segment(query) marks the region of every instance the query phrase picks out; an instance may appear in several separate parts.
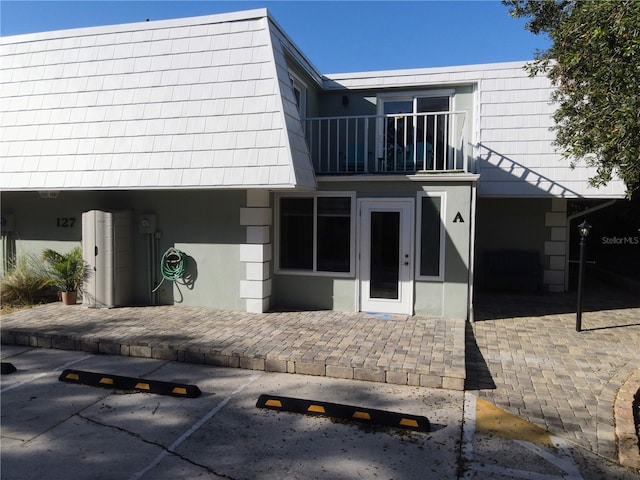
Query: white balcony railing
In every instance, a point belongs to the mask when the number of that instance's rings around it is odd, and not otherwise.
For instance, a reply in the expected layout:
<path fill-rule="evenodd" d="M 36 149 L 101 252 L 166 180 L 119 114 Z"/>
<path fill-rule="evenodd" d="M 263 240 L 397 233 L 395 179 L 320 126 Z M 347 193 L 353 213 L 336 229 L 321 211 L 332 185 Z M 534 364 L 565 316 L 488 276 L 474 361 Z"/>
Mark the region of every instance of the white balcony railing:
<path fill-rule="evenodd" d="M 306 119 L 305 128 L 306 135 L 315 170 L 317 174 L 416 173 L 468 171 L 465 135 L 466 112 L 453 112 L 449 111 L 411 114 L 396 114 L 380 116 L 320 117 Z"/>

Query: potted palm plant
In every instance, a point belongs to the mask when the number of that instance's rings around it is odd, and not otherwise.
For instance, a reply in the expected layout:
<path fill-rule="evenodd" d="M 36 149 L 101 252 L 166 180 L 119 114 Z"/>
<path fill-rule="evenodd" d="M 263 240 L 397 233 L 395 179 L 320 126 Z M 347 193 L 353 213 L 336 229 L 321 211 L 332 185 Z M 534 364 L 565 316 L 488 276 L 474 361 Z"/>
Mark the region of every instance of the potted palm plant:
<path fill-rule="evenodd" d="M 66 253 L 62 254 L 50 249 L 44 250 L 42 254 L 43 260 L 47 264 L 53 283 L 60 289 L 62 302 L 66 305 L 72 305 L 77 303 L 77 295 L 88 275 L 88 269 L 82 258 L 82 250 L 79 246 Z"/>

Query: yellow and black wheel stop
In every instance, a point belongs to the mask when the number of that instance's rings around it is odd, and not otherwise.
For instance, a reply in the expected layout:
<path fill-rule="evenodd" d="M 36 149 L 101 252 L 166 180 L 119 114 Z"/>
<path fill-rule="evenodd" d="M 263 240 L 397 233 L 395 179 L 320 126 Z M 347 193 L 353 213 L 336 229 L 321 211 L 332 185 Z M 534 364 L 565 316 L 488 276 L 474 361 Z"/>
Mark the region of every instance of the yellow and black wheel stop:
<path fill-rule="evenodd" d="M 201 393 L 200 389 L 194 385 L 182 384 L 114 375 L 68 369 L 63 371 L 59 378 L 60 382 L 61 381 L 99 387 L 137 391 L 165 395 L 181 397 L 192 398 L 198 397 Z"/>
<path fill-rule="evenodd" d="M 350 420 L 362 423 L 401 428 L 417 431 L 430 432 L 430 422 L 426 417 L 353 406 L 326 402 L 262 394 L 258 400 L 255 407 L 268 409 L 313 415 L 317 415 L 346 420 Z"/>
<path fill-rule="evenodd" d="M 1 368 L 0 373 L 3 374 L 8 374 L 13 373 L 17 371 L 16 367 L 11 363 L 5 362 L 0 362 L 1 364 Z"/>

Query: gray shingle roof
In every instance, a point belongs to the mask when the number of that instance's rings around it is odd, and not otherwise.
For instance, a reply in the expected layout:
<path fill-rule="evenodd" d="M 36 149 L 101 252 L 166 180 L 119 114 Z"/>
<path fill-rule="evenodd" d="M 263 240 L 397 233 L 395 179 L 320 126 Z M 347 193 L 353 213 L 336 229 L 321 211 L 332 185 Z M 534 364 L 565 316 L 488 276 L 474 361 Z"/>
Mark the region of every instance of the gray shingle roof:
<path fill-rule="evenodd" d="M 9 190 L 221 188 L 316 188 L 315 178 L 294 99 L 283 49 L 293 47 L 264 9 L 221 15 L 7 37 L 0 39 L 0 129 L 0 189 Z"/>

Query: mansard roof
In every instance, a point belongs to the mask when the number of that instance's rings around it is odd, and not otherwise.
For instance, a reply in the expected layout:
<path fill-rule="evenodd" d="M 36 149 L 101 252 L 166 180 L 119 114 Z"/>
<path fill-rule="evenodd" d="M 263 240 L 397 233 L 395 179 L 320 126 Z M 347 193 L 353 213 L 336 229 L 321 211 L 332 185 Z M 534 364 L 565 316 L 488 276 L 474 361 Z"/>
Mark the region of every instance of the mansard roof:
<path fill-rule="evenodd" d="M 86 28 L 0 38 L 0 128 L 3 132 L 0 147 L 0 189 L 8 190 L 240 188 L 315 189 L 316 182 L 290 80 L 287 62 L 294 61 L 319 84 L 322 79 L 264 9 L 183 19 Z"/>

